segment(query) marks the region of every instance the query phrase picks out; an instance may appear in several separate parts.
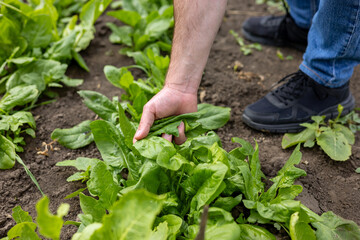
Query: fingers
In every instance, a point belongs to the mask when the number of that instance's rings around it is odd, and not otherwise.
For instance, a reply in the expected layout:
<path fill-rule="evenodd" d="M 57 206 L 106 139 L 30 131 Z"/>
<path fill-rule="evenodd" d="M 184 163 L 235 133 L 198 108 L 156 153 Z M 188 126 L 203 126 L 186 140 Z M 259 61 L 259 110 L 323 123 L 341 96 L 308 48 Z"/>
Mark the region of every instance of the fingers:
<path fill-rule="evenodd" d="M 155 119 L 155 114 L 151 109 L 151 107 L 144 106 L 143 113 L 140 122 L 139 126 L 135 134 L 133 139 L 133 143 L 134 143 L 139 140 L 146 137 L 148 134 L 153 123 Z"/>
<path fill-rule="evenodd" d="M 185 131 L 185 125 L 182 121 L 178 127 L 179 133 L 179 137 L 175 137 L 174 140 L 175 144 L 179 145 L 183 144 L 186 140 Z"/>
<path fill-rule="evenodd" d="M 172 142 L 172 135 L 171 135 L 164 133 L 163 132 L 162 137 L 170 142 Z"/>

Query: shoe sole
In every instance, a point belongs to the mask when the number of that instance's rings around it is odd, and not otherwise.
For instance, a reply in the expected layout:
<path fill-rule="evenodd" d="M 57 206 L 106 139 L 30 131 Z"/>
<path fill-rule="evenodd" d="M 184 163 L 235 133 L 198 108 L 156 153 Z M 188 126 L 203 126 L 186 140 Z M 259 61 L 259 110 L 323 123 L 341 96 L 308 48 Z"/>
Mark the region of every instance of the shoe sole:
<path fill-rule="evenodd" d="M 306 128 L 299 125 L 302 123 L 295 123 L 273 124 L 266 124 L 258 123 L 253 121 L 247 116 L 243 114 L 242 117 L 243 122 L 252 128 L 263 132 L 276 133 L 296 133 L 301 131 Z M 355 100 L 354 98 L 351 94 L 350 97 L 340 103 L 344 108 L 342 113 L 341 116 L 344 116 L 351 112 L 355 107 Z M 333 106 L 332 106 L 319 113 L 318 115 L 321 116 L 325 115 L 327 120 L 328 119 L 333 119 L 337 117 L 338 113 L 338 104 Z M 308 122 L 312 122 L 312 120 L 308 120 L 310 121 L 305 121 Z"/>
<path fill-rule="evenodd" d="M 280 47 L 290 47 L 295 48 L 295 49 L 300 51 L 305 52 L 306 48 L 304 45 L 295 43 L 288 42 L 286 43 L 274 40 L 275 39 L 271 39 L 258 36 L 252 34 L 243 29 L 242 28 L 242 33 L 247 40 L 258 43 L 271 46 Z"/>

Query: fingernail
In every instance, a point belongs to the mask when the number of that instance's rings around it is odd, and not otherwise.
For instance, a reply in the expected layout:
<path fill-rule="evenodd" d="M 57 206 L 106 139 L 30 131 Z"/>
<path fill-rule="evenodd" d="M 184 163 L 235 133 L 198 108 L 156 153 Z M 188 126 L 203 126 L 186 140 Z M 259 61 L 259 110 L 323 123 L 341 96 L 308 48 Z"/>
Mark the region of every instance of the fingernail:
<path fill-rule="evenodd" d="M 137 130 L 134 136 L 134 138 L 138 138 L 140 134 L 140 132 L 141 131 Z"/>
<path fill-rule="evenodd" d="M 172 135 L 170 135 L 165 133 L 161 135 L 163 136 L 162 137 L 170 142 L 172 142 Z"/>

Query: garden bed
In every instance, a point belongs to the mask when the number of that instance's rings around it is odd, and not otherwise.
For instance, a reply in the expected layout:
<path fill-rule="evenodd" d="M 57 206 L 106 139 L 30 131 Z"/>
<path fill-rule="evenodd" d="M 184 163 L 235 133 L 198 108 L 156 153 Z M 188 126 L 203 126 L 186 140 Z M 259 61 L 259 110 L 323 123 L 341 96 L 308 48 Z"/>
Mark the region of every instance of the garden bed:
<path fill-rule="evenodd" d="M 255 51 L 249 56 L 243 56 L 234 38 L 229 33 L 230 29 L 240 33 L 242 22 L 248 17 L 268 14 L 265 6 L 255 5 L 253 0 L 244 0 L 240 1 L 230 0 L 223 23 L 214 43 L 199 92 L 199 100 L 219 106 L 226 106 L 232 108 L 230 121 L 222 128 L 217 131 L 227 151 L 235 147 L 231 141 L 231 137 L 240 137 L 253 143 L 255 139 L 259 145 L 262 170 L 267 177 L 274 177 L 291 154 L 291 150 L 281 150 L 281 135 L 264 133 L 252 130 L 241 121 L 241 116 L 245 107 L 265 94 L 271 86 L 287 74 L 297 71 L 303 53 L 290 49 L 280 49 L 285 56 L 292 55 L 293 61 L 280 60 L 277 55 L 277 48 L 264 46 L 262 51 Z M 66 179 L 75 171 L 71 168 L 56 167 L 57 162 L 82 156 L 101 158 L 94 143 L 80 150 L 70 150 L 56 143 L 52 144 L 55 150 L 49 150 L 47 155 L 38 153 L 46 148 L 42 143 L 51 143 L 50 134 L 56 128 L 68 128 L 88 119 L 94 120 L 96 117 L 81 101 L 78 90 L 91 90 L 100 92 L 109 97 L 120 96 L 122 92 L 107 81 L 103 73 L 104 65 L 125 66 L 132 64 L 132 60 L 118 53 L 120 46 L 109 43 L 110 30 L 105 26 L 106 22 L 115 22 L 114 18 L 103 16 L 96 23 L 96 37 L 86 51 L 82 54 L 92 72 L 88 73 L 74 65 L 68 71 L 68 75 L 73 78 L 84 78 L 84 84 L 77 88 L 64 88 L 58 91 L 60 95 L 56 102 L 33 109 L 33 114 L 37 119 L 36 139 L 28 138 L 25 150 L 20 156 L 36 177 L 45 194 L 49 196 L 51 203 L 50 207 L 53 211 L 63 202 L 67 202 L 72 206 L 66 219 L 75 220 L 80 210 L 77 197 L 69 200 L 62 199 L 81 187 L 82 183 L 67 183 Z M 305 205 L 318 214 L 331 211 L 360 225 L 360 213 L 357 208 L 360 197 L 360 175 L 355 172 L 355 168 L 360 166 L 360 143 L 357 135 L 353 150 L 353 154 L 347 162 L 334 162 L 317 147 L 310 149 L 302 148 L 303 157 L 299 167 L 307 171 L 307 176 L 300 178 L 297 183 L 305 188 L 298 198 Z M 0 238 L 6 236 L 6 232 L 15 224 L 11 217 L 11 209 L 18 205 L 35 217 L 35 204 L 41 195 L 19 164 L 12 169 L 0 172 Z M 359 86 L 356 81 L 360 76 L 360 69 L 357 67 L 351 82 L 351 88 L 356 101 L 360 102 Z M 61 239 L 70 239 L 76 228 L 72 226 L 65 226 Z M 244 67 L 235 71 L 233 67 L 236 61 L 242 63 Z M 140 71 L 133 74 L 139 77 Z"/>

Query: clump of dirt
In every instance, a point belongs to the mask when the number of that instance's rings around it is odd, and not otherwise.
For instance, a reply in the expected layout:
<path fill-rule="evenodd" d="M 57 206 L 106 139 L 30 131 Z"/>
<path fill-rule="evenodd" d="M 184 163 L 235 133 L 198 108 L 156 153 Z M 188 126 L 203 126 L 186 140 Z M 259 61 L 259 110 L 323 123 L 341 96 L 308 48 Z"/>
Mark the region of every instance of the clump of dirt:
<path fill-rule="evenodd" d="M 282 135 L 262 133 L 249 128 L 240 120 L 244 108 L 266 94 L 273 84 L 289 73 L 296 72 L 301 61 L 302 53 L 291 49 L 281 49 L 284 55 L 293 57 L 292 61 L 281 61 L 276 54 L 277 48 L 264 46 L 262 51 L 255 51 L 249 56 L 243 56 L 234 38 L 229 33 L 230 28 L 240 33 L 242 22 L 248 17 L 258 15 L 267 15 L 265 6 L 255 5 L 253 0 L 229 0 L 227 11 L 224 21 L 213 46 L 199 91 L 199 101 L 232 108 L 230 123 L 217 131 L 225 149 L 230 150 L 238 145 L 231 142 L 231 137 L 241 137 L 253 143 L 257 141 L 259 145 L 262 168 L 267 177 L 274 177 L 293 151 L 280 149 Z M 48 144 L 52 141 L 50 135 L 55 128 L 68 128 L 85 120 L 97 117 L 82 103 L 77 90 L 92 90 L 100 92 L 109 97 L 120 96 L 121 90 L 113 87 L 105 78 L 103 71 L 104 65 L 125 66 L 133 64 L 132 60 L 118 53 L 120 46 L 113 45 L 107 40 L 110 33 L 105 24 L 107 22 L 116 22 L 112 17 L 102 16 L 96 24 L 97 34 L 89 48 L 82 54 L 90 69 L 90 73 L 85 72 L 75 65 L 71 65 L 68 71 L 69 77 L 85 79 L 84 84 L 78 88 L 63 88 L 59 93 L 59 97 L 56 102 L 36 108 L 33 112 L 34 116 L 38 116 L 35 140 L 28 138 L 25 150 L 20 156 L 37 178 L 45 194 L 49 196 L 51 202 L 50 209 L 54 212 L 63 201 L 71 205 L 70 212 L 66 219 L 75 220 L 80 211 L 77 197 L 64 201 L 65 196 L 84 186 L 81 182 L 67 183 L 65 179 L 75 172 L 71 167 L 56 167 L 57 162 L 82 156 L 100 158 L 100 155 L 94 144 L 78 150 L 69 150 L 56 143 L 52 144 L 53 150 L 48 147 L 47 155 L 37 153 L 45 150 L 44 142 Z M 331 161 L 317 146 L 311 149 L 302 148 L 303 158 L 299 166 L 306 171 L 308 175 L 299 179 L 297 183 L 305 188 L 298 199 L 315 212 L 320 214 L 326 211 L 331 211 L 360 225 L 360 213 L 357 208 L 360 197 L 360 175 L 355 173 L 355 168 L 360 166 L 360 142 L 357 136 L 350 161 L 342 162 Z M 36 216 L 35 205 L 41 195 L 19 164 L 16 164 L 15 168 L 0 172 L 0 237 L 6 236 L 6 232 L 15 224 L 11 217 L 11 209 L 19 204 L 34 217 Z M 60 239 L 70 239 L 77 228 L 66 225 Z M 351 86 L 355 99 L 360 102 L 359 85 L 352 81 Z M 353 76 L 354 80 L 360 77 L 360 72 L 357 68 Z"/>

